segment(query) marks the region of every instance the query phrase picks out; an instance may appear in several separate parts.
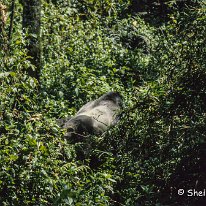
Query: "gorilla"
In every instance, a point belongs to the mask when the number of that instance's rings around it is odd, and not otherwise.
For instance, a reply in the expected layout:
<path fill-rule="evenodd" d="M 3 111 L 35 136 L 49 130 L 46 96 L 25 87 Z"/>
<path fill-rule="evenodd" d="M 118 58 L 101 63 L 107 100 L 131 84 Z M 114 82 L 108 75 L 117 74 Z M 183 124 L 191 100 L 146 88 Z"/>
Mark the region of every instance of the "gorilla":
<path fill-rule="evenodd" d="M 68 119 L 64 122 L 63 123 L 63 128 L 67 130 L 65 137 L 76 142 L 82 140 L 85 136 L 90 134 L 97 135 L 102 134 L 108 127 L 116 124 L 118 120 L 118 113 L 122 107 L 123 102 L 120 94 L 116 92 L 108 92 L 97 99 L 93 101 L 91 101 L 86 104 L 78 111 L 76 115 L 68 120 Z M 60 122 L 61 124 L 61 119 Z"/>

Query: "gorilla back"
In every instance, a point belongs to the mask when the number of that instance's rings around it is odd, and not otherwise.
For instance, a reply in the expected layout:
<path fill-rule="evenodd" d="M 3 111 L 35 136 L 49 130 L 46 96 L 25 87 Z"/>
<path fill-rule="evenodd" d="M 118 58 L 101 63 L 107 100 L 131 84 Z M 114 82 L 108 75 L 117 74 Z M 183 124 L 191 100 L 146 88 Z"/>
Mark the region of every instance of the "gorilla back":
<path fill-rule="evenodd" d="M 117 114 L 120 110 L 122 107 L 122 98 L 120 94 L 116 92 L 108 92 L 99 98 L 93 101 L 89 102 L 81 108 L 80 109 L 74 117 L 64 123 L 63 128 L 67 129 L 67 132 L 65 136 L 66 137 L 76 142 L 82 140 L 85 135 L 94 134 L 98 135 L 99 134 L 103 133 L 110 126 L 116 124 L 118 120 L 117 115 Z"/>

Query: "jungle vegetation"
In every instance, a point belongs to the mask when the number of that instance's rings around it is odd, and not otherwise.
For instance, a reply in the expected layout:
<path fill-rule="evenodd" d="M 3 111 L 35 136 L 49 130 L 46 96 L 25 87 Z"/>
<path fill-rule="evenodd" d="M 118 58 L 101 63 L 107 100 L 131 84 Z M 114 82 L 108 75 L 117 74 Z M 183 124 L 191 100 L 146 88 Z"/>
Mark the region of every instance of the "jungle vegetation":
<path fill-rule="evenodd" d="M 188 189 L 205 192 L 206 186 L 206 46 L 206 4 L 204 0 L 167 0 L 163 1 L 153 0 L 29 0 L 0 0 L 0 206 L 47 206 L 51 205 L 96 206 L 204 206 L 206 197 L 196 195 L 188 196 Z M 74 144 L 63 138 L 65 131 L 59 127 L 56 120 L 74 115 L 79 108 L 89 101 L 97 98 L 108 91 L 118 91 L 124 98 L 124 106 L 119 123 L 100 136 L 89 136 L 82 142 Z M 178 196 L 178 189 L 184 189 L 185 194 Z"/>

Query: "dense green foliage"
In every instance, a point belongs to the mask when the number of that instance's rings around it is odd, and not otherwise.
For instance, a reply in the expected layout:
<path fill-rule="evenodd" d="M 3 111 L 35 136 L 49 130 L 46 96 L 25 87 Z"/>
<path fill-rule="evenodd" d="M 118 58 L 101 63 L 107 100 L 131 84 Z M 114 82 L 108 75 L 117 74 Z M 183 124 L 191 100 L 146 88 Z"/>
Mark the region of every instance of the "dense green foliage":
<path fill-rule="evenodd" d="M 131 11 L 132 1 L 113 0 L 97 1 L 55 1 L 43 0 L 42 5 L 42 23 L 41 27 L 42 39 L 42 66 L 40 83 L 26 74 L 25 70 L 32 66 L 26 48 L 26 34 L 22 34 L 22 5 L 16 0 L 13 33 L 9 48 L 1 46 L 0 55 L 0 198 L 0 205 L 74 205 L 78 206 L 89 205 L 123 205 L 127 206 L 146 205 L 156 206 L 165 205 L 204 205 L 204 197 L 190 197 L 186 195 L 178 196 L 177 189 L 191 189 L 202 190 L 206 188 L 206 111 L 205 107 L 206 97 L 206 24 L 205 5 L 204 1 L 184 7 L 178 8 L 174 1 L 169 1 L 167 19 L 161 22 L 158 15 L 153 13 L 151 18 L 147 15 L 145 19 L 136 13 Z M 100 136 L 91 136 L 82 143 L 72 144 L 63 138 L 64 131 L 57 125 L 56 119 L 73 115 L 84 104 L 90 100 L 98 97 L 104 93 L 111 90 L 120 92 L 124 97 L 124 110 L 121 115 L 120 123 Z M 3 4 L 10 6 L 12 0 L 3 0 Z M 9 17 L 5 29 L 6 34 L 9 29 Z"/>

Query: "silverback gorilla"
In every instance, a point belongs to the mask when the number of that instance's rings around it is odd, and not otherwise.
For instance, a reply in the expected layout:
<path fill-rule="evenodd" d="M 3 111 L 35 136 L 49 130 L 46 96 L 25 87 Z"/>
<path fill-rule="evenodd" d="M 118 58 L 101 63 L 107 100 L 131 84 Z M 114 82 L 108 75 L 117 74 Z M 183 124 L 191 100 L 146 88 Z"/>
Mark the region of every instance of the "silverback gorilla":
<path fill-rule="evenodd" d="M 82 140 L 84 136 L 89 134 L 93 134 L 97 135 L 103 133 L 108 127 L 113 125 L 117 123 L 118 119 L 117 115 L 118 111 L 122 108 L 122 98 L 120 94 L 116 92 L 108 92 L 99 98 L 93 101 L 91 101 L 86 104 L 81 108 L 80 109 L 75 116 L 68 120 L 63 124 L 63 128 L 67 129 L 67 133 L 64 136 L 71 140 L 76 141 Z"/>

